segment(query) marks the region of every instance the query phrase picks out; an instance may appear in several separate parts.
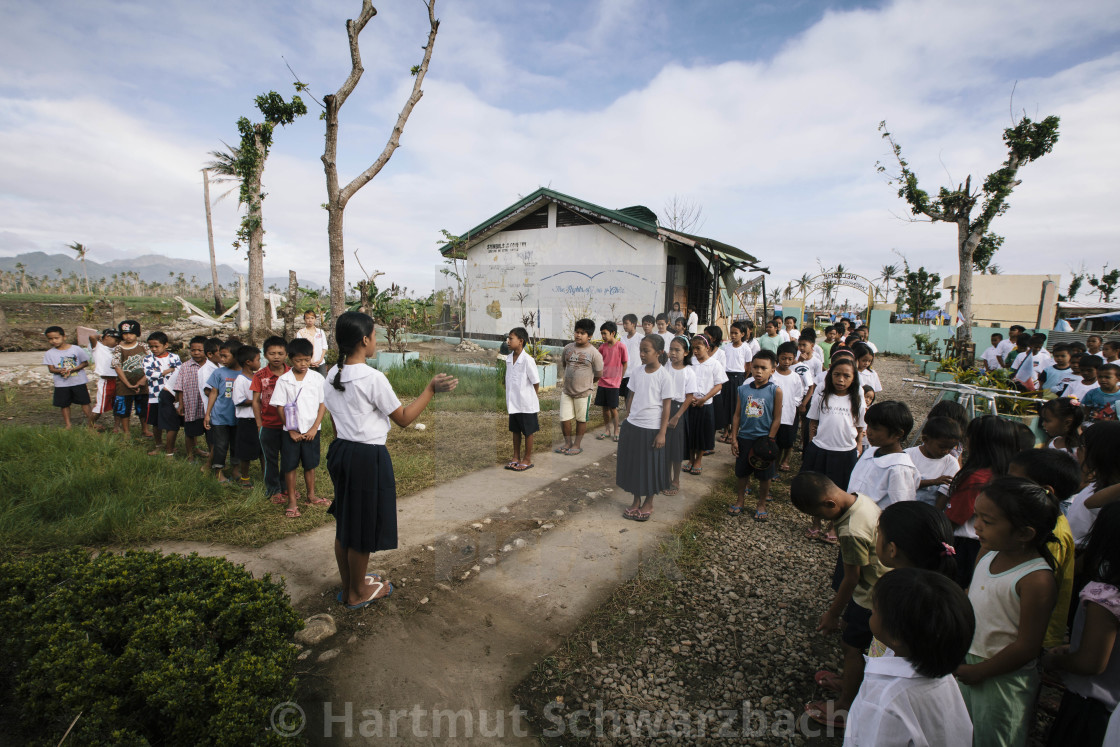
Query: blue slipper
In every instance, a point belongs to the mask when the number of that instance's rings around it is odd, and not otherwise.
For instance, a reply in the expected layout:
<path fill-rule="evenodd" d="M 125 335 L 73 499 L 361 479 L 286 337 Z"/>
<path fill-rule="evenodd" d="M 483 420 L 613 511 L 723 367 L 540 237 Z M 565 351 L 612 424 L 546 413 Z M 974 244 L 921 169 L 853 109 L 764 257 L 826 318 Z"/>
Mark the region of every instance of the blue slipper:
<path fill-rule="evenodd" d="M 733 505 L 728 505 L 728 514 L 732 516 L 739 516 L 741 513 L 742 507 Z"/>
<path fill-rule="evenodd" d="M 768 519 L 768 515 L 766 511 L 758 511 L 756 510 L 753 517 L 756 522 L 766 522 Z"/>
<path fill-rule="evenodd" d="M 393 593 L 393 587 L 390 581 L 388 585 L 389 592 L 380 597 L 376 595 L 386 586 L 385 582 L 375 582 L 379 587 L 370 598 L 367 599 L 354 605 L 346 605 L 347 609 L 352 610 L 358 610 L 363 608 L 380 599 L 388 598 Z"/>
<path fill-rule="evenodd" d="M 380 582 L 383 578 L 378 574 L 372 573 L 366 575 L 367 583 L 374 582 Z M 336 596 L 336 601 L 341 604 L 343 603 L 343 592 L 341 589 Z"/>

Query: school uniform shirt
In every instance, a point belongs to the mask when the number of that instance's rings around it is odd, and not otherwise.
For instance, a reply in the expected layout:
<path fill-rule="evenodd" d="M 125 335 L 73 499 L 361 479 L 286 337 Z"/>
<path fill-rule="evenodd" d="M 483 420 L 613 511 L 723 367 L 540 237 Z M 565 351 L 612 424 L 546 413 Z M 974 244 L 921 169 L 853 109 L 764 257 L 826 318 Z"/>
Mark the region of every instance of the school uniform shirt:
<path fill-rule="evenodd" d="M 782 343 L 793 341 L 793 342 L 797 342 L 797 339 L 792 337 L 788 330 L 783 327 L 783 329 L 779 331 L 778 336 L 781 340 Z"/>
<path fill-rule="evenodd" d="M 666 332 L 657 332 L 657 334 L 663 338 L 664 342 L 664 348 L 666 353 L 668 353 L 670 345 L 675 335 L 672 331 L 667 330 Z"/>
<path fill-rule="evenodd" d="M 198 387 L 200 395 L 205 403 L 207 399 L 207 395 L 206 391 L 210 377 L 219 367 L 208 358 L 198 371 Z"/>
<path fill-rule="evenodd" d="M 602 360 L 602 374 L 597 385 L 604 388 L 612 388 L 616 389 L 620 387 L 622 378 L 628 367 L 628 352 L 625 345 L 620 342 L 616 342 L 612 344 L 603 343 L 599 346 L 598 350 Z"/>
<path fill-rule="evenodd" d="M 823 368 L 824 354 L 820 346 L 814 343 L 812 349 L 812 357 L 816 359 L 821 365 Z"/>
<path fill-rule="evenodd" d="M 776 371 L 772 375 L 770 380 L 782 391 L 782 410 L 780 414 L 780 425 L 792 425 L 796 422 L 797 408 L 804 397 L 806 391 L 803 378 L 791 369 L 790 373 L 782 374 Z"/>
<path fill-rule="evenodd" d="M 797 360 L 792 366 L 792 370 L 801 376 L 805 384 L 806 390 L 811 387 L 815 386 L 817 378 L 822 374 L 824 370 L 822 362 L 815 357 L 811 357 L 808 361 Z"/>
<path fill-rule="evenodd" d="M 980 356 L 985 365 L 987 370 L 991 371 L 1000 368 L 997 358 L 998 350 L 995 346 L 989 346 Z"/>
<path fill-rule="evenodd" d="M 342 370 L 341 381 L 345 391 L 338 390 L 332 385 L 325 388 L 325 403 L 331 416 L 337 438 L 364 444 L 384 445 L 391 426 L 390 415 L 402 406 L 390 383 L 383 373 L 367 365 L 345 365 Z M 328 373 L 328 379 L 333 382 L 338 366 L 333 366 Z"/>
<path fill-rule="evenodd" d="M 938 747 L 945 745 L 971 745 L 973 736 L 972 722 L 959 688 L 952 674 L 932 679 L 918 674 L 911 663 L 902 657 L 884 656 L 868 658 L 860 689 L 848 712 L 843 745 L 853 747 L 891 746 Z"/>
<path fill-rule="evenodd" d="M 769 435 L 773 424 L 775 395 L 781 389 L 772 376 L 764 385 L 758 387 L 753 377 L 738 388 L 737 394 L 740 408 L 738 438 L 750 441 Z"/>
<path fill-rule="evenodd" d="M 847 565 L 854 565 L 860 567 L 860 575 L 852 595 L 852 601 L 865 609 L 871 609 L 873 588 L 876 582 L 887 570 L 877 558 L 876 543 L 880 510 L 871 498 L 862 494 L 856 494 L 855 500 L 851 507 L 833 523 L 838 540 L 842 562 Z"/>
<path fill-rule="evenodd" d="M 98 341 L 92 352 L 91 358 L 94 370 L 98 377 L 116 379 L 117 375 L 112 365 L 113 348 L 105 345 Z"/>
<path fill-rule="evenodd" d="M 1057 397 L 1066 396 L 1064 393 L 1070 384 L 1081 381 L 1081 376 L 1070 368 L 1060 369 L 1054 366 L 1050 366 L 1043 373 L 1042 379 L 1044 379 L 1043 388 L 1053 392 Z"/>
<path fill-rule="evenodd" d="M 313 425 L 318 415 L 319 406 L 325 402 L 325 380 L 323 376 L 310 368 L 305 374 L 302 381 L 297 381 L 294 372 L 290 370 L 278 378 L 271 400 L 271 405 L 274 409 L 290 403 L 295 403 L 299 428 L 301 433 L 306 433 Z M 344 371 L 350 366 L 344 366 Z"/>
<path fill-rule="evenodd" d="M 883 391 L 880 379 L 876 372 L 869 368 L 859 371 L 859 383 L 861 390 L 864 385 L 870 385 L 875 392 Z"/>
<path fill-rule="evenodd" d="M 874 354 L 878 354 L 878 349 L 876 345 L 869 340 L 864 342 L 872 351 Z"/>
<path fill-rule="evenodd" d="M 697 333 L 698 325 L 698 316 L 696 312 L 691 312 L 688 316 L 686 329 L 690 335 L 694 335 Z"/>
<path fill-rule="evenodd" d="M 725 362 L 725 372 L 746 373 L 749 364 L 753 359 L 753 354 L 749 345 L 744 342 L 737 348 L 731 342 L 726 342 L 721 345 L 720 350 L 723 354 Z"/>
<path fill-rule="evenodd" d="M 89 357 L 84 349 L 71 343 L 64 351 L 53 347 L 45 352 L 42 364 L 56 367 L 65 371 L 73 371 L 81 364 L 89 361 Z M 57 373 L 52 373 L 54 387 L 61 388 L 80 386 L 86 386 L 88 378 L 84 368 L 66 377 Z"/>
<path fill-rule="evenodd" d="M 148 380 L 148 402 L 153 403 L 158 402 L 160 394 L 165 387 L 170 376 L 181 364 L 181 360 L 177 354 L 167 353 L 163 356 L 158 357 L 149 352 L 143 359 L 144 373 Z M 164 372 L 169 368 L 173 370 L 165 375 Z"/>
<path fill-rule="evenodd" d="M 687 395 L 693 393 L 696 387 L 696 375 L 693 366 L 684 366 L 680 369 L 676 369 L 670 364 L 664 366 L 672 382 L 672 398 L 675 402 L 683 403 Z"/>
<path fill-rule="evenodd" d="M 210 375 L 206 383 L 207 397 L 210 390 L 215 390 L 217 394 L 210 418 L 211 425 L 226 426 L 232 426 L 236 425 L 235 407 L 233 401 L 233 385 L 237 378 L 241 375 L 240 371 L 235 371 L 223 366 L 215 369 Z"/>
<path fill-rule="evenodd" d="M 529 413 L 538 413 L 540 409 L 539 399 L 534 385 L 539 385 L 539 374 L 535 360 L 532 356 L 523 351 L 515 359 L 513 353 L 506 355 L 505 387 L 507 408 L 508 414 Z"/>
<path fill-rule="evenodd" d="M 1066 516 L 1076 547 L 1084 547 L 1087 543 L 1092 527 L 1101 508 L 1089 509 L 1084 505 L 1086 500 L 1096 492 L 1096 484 L 1094 481 L 1072 497 Z"/>
<path fill-rule="evenodd" d="M 673 383 L 664 366 L 660 366 L 652 373 L 648 373 L 644 365 L 633 372 L 627 385 L 632 398 L 626 419 L 630 424 L 643 429 L 660 429 L 665 399 L 672 399 Z"/>
<path fill-rule="evenodd" d="M 752 338 L 749 342 L 745 343 L 750 346 L 751 353 L 752 359 L 761 349 L 757 338 Z"/>
<path fill-rule="evenodd" d="M 1044 371 L 1053 366 L 1053 356 L 1043 347 L 1037 354 L 1033 354 L 1032 366 L 1036 377 Z"/>
<path fill-rule="evenodd" d="M 629 377 L 632 373 L 634 369 L 641 366 L 639 355 L 640 344 L 643 336 L 640 332 L 636 332 L 632 337 L 628 337 L 624 334 L 620 337 L 620 341 L 625 345 L 627 353 L 627 365 L 624 377 Z"/>
<path fill-rule="evenodd" d="M 232 395 L 235 411 L 235 416 L 238 420 L 250 418 L 254 418 L 254 414 L 252 408 L 252 393 L 250 387 L 253 379 L 243 372 L 234 382 Z"/>
<path fill-rule="evenodd" d="M 693 362 L 695 370 L 695 387 L 693 391 L 695 397 L 699 398 L 707 395 L 710 390 L 717 384 L 725 384 L 728 380 L 724 368 L 713 356 L 701 363 L 694 357 Z M 705 401 L 704 406 L 709 406 L 713 404 L 714 398 Z"/>
<path fill-rule="evenodd" d="M 280 376 L 289 371 L 290 367 L 285 365 L 283 374 L 276 374 L 267 366 L 260 368 L 253 377 L 249 390 L 260 393 L 261 424 L 263 428 L 278 429 L 283 429 L 284 423 L 278 412 L 271 404 L 271 399 L 276 383 Z"/>
<path fill-rule="evenodd" d="M 922 454 L 920 446 L 916 446 L 905 450 L 919 474 L 921 480 L 935 479 L 945 476 L 954 477 L 960 468 L 958 460 L 950 453 L 939 459 L 932 459 Z M 932 485 L 924 488 L 919 488 L 917 492 L 917 499 L 928 504 L 934 505 L 939 494 L 948 494 L 948 485 Z"/>
<path fill-rule="evenodd" d="M 813 397 L 808 412 L 809 419 L 818 421 L 816 437 L 812 441 L 819 448 L 831 451 L 850 451 L 857 448 L 858 430 L 866 427 L 865 418 L 866 405 L 861 392 L 859 398 L 858 411 L 853 414 L 850 399 L 847 395 L 825 394 L 822 387 Z"/>
<path fill-rule="evenodd" d="M 1069 384 L 1064 391 L 1063 396 L 1070 397 L 1075 397 L 1081 401 L 1091 390 L 1099 389 L 1099 385 L 1096 381 L 1086 384 L 1082 378 L 1077 381 Z"/>
<path fill-rule="evenodd" d="M 1016 348 L 1016 343 L 1009 339 L 1003 339 L 995 349 L 995 354 L 1001 358 L 1005 364 L 1009 364 L 1009 357 Z"/>
<path fill-rule="evenodd" d="M 848 488 L 850 492 L 866 494 L 873 499 L 881 510 L 894 503 L 915 500 L 920 479 L 920 473 L 905 450 L 897 453 L 878 456 L 879 447 L 871 447 L 864 450 L 852 471 Z"/>

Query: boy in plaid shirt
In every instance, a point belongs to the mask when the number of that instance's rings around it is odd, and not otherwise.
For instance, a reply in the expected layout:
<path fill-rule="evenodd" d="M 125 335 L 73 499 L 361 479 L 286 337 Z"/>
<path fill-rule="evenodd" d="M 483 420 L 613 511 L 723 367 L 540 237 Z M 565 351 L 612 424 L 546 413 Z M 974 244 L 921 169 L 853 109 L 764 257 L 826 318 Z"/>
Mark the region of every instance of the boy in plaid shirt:
<path fill-rule="evenodd" d="M 190 340 L 189 347 L 190 359 L 181 365 L 174 387 L 177 409 L 184 422 L 183 426 L 186 439 L 186 448 L 188 456 L 195 457 L 197 438 L 205 433 L 203 422 L 205 408 L 198 384 L 199 371 L 206 362 L 205 345 L 207 340 L 206 336 L 196 336 Z"/>

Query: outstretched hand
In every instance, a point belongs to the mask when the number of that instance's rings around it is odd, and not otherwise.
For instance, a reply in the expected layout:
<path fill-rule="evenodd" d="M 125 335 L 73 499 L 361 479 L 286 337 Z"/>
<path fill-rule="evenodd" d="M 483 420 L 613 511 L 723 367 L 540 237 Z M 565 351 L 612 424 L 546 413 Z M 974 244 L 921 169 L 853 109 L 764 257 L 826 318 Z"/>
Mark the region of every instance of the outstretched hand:
<path fill-rule="evenodd" d="M 434 392 L 448 392 L 452 391 L 457 387 L 458 379 L 446 374 L 441 373 L 434 376 L 431 380 L 429 385 Z"/>

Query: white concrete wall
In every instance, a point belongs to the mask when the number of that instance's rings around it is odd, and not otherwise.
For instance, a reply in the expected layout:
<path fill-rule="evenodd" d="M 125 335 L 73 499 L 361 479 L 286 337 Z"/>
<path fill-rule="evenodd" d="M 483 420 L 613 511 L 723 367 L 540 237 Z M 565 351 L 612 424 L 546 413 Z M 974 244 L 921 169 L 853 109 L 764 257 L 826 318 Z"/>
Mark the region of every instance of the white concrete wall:
<path fill-rule="evenodd" d="M 664 307 L 666 264 L 664 243 L 655 238 L 607 223 L 522 231 L 502 231 L 467 251 L 468 302 L 467 323 L 468 333 L 503 334 L 522 324 L 522 314 L 539 313 L 539 337 L 570 339 L 574 321 L 585 316 L 595 319 L 596 327 L 605 320 L 620 322 L 625 313 L 641 315 L 660 312 Z"/>

